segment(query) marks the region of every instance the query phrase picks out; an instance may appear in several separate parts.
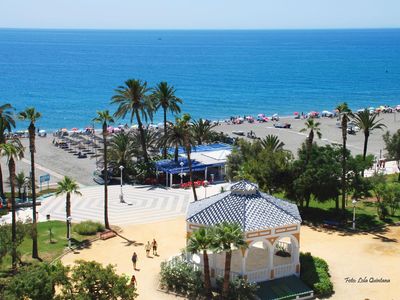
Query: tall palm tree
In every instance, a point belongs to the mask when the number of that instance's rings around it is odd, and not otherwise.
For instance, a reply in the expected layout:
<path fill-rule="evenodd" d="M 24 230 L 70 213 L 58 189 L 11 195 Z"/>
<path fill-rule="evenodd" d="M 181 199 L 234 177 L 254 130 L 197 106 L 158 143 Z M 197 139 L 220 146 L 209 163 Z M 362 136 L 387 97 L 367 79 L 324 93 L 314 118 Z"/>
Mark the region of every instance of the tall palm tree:
<path fill-rule="evenodd" d="M 202 252 L 203 256 L 204 268 L 204 280 L 206 293 L 206 297 L 210 299 L 212 295 L 211 292 L 211 284 L 210 273 L 209 260 L 207 250 L 211 249 L 213 239 L 211 229 L 201 228 L 198 230 L 193 232 L 188 241 L 187 250 L 191 253 L 197 253 Z"/>
<path fill-rule="evenodd" d="M 23 158 L 24 154 L 24 148 L 19 139 L 12 139 L 1 145 L 0 146 L 2 156 L 6 156 L 8 165 L 10 179 L 11 195 L 12 219 L 12 268 L 14 272 L 16 269 L 17 260 L 16 237 L 16 211 L 15 190 L 16 174 L 16 170 L 15 161 Z"/>
<path fill-rule="evenodd" d="M 57 185 L 56 195 L 66 195 L 66 208 L 67 230 L 67 237 L 70 237 L 70 235 L 69 228 L 70 230 L 69 218 L 71 215 L 71 194 L 81 195 L 81 193 L 79 190 L 79 186 L 75 180 L 67 176 L 65 176 L 61 181 L 57 183 L 58 187 Z"/>
<path fill-rule="evenodd" d="M 177 120 L 178 125 L 180 129 L 182 136 L 182 145 L 185 149 L 187 156 L 189 171 L 189 175 L 193 193 L 194 199 L 194 201 L 198 201 L 195 185 L 194 186 L 193 174 L 191 156 L 192 145 L 194 144 L 190 120 L 191 118 L 189 114 L 184 114 L 182 118 Z"/>
<path fill-rule="evenodd" d="M 179 123 L 179 118 L 178 120 L 177 118 L 175 123 L 167 122 L 167 133 L 162 138 L 162 144 L 167 146 L 171 146 L 175 148 L 174 155 L 174 160 L 177 164 L 178 163 L 179 151 L 179 146 L 183 144 L 183 133 Z"/>
<path fill-rule="evenodd" d="M 144 132 L 144 137 L 147 153 L 159 154 L 160 144 L 163 140 L 159 133 L 156 131 L 148 129 L 144 129 L 143 134 Z M 141 145 L 141 137 L 140 132 L 135 131 L 134 133 L 133 131 L 132 137 L 134 141 L 137 145 Z M 143 156 L 141 149 L 137 149 L 137 153 L 142 156 Z"/>
<path fill-rule="evenodd" d="M 230 279 L 231 261 L 233 248 L 240 249 L 247 248 L 248 246 L 245 240 L 244 235 L 242 228 L 237 224 L 224 222 L 214 227 L 213 233 L 213 247 L 215 251 L 220 252 L 225 252 L 225 261 L 224 276 L 222 296 L 223 299 L 228 299 L 228 296 Z"/>
<path fill-rule="evenodd" d="M 317 134 L 318 138 L 321 138 L 322 135 L 320 131 L 320 122 L 316 122 L 313 118 L 309 118 L 305 123 L 305 128 L 301 129 L 300 132 L 305 132 L 309 130 L 309 134 L 306 141 L 307 147 L 307 155 L 306 162 L 308 163 L 310 156 L 314 139 L 315 132 Z"/>
<path fill-rule="evenodd" d="M 199 120 L 195 120 L 192 125 L 193 136 L 198 145 L 202 145 L 204 141 L 205 142 L 208 142 L 212 133 L 212 127 L 213 129 L 216 125 L 217 124 L 212 124 L 207 120 L 203 120 L 201 117 Z"/>
<path fill-rule="evenodd" d="M 285 144 L 281 141 L 280 141 L 278 136 L 270 134 L 268 134 L 265 138 L 260 141 L 263 148 L 266 149 L 270 150 L 272 152 L 282 151 Z"/>
<path fill-rule="evenodd" d="M 94 122 L 102 124 L 103 147 L 103 152 L 104 174 L 104 221 L 106 229 L 110 229 L 108 217 L 108 170 L 107 149 L 107 145 L 108 141 L 107 140 L 108 132 L 107 128 L 109 124 L 114 122 L 113 118 L 110 114 L 108 110 L 103 111 L 97 111 L 97 116 L 93 119 L 93 123 Z"/>
<path fill-rule="evenodd" d="M 20 120 L 29 121 L 28 131 L 29 133 L 29 143 L 31 166 L 31 181 L 32 203 L 32 221 L 33 225 L 32 232 L 32 258 L 39 258 L 38 250 L 37 233 L 36 205 L 36 196 L 35 173 L 35 131 L 36 133 L 35 126 L 35 122 L 41 117 L 41 113 L 37 111 L 34 107 L 28 107 L 23 111 L 19 113 L 18 117 Z"/>
<path fill-rule="evenodd" d="M 14 107 L 13 109 L 12 105 L 7 103 L 0 106 L 0 145 L 5 143 L 6 142 L 6 138 L 5 133 L 7 132 L 11 132 L 12 128 L 15 128 L 14 111 Z M 1 166 L 0 164 L 0 195 L 3 199 L 5 197 L 4 193 L 3 178 Z"/>
<path fill-rule="evenodd" d="M 182 104 L 183 101 L 175 95 L 176 90 L 173 86 L 169 86 L 167 82 L 160 82 L 155 88 L 151 96 L 154 100 L 157 111 L 161 107 L 163 110 L 164 134 L 165 137 L 167 134 L 167 113 L 168 111 L 174 114 L 178 114 L 181 110 L 179 105 Z M 167 157 L 167 146 L 165 143 L 163 146 L 163 158 L 166 159 Z"/>
<path fill-rule="evenodd" d="M 378 120 L 376 120 L 377 116 L 377 114 L 370 115 L 369 111 L 366 109 L 363 111 L 357 112 L 356 114 L 352 115 L 356 125 L 363 131 L 364 135 L 363 161 L 364 160 L 365 161 L 367 153 L 368 140 L 371 132 L 377 129 L 383 130 L 383 128 L 386 128 L 386 125 L 379 122 L 383 120 L 382 119 Z M 361 174 L 364 175 L 364 169 Z"/>
<path fill-rule="evenodd" d="M 115 91 L 116 94 L 112 97 L 111 103 L 119 105 L 113 116 L 120 118 L 125 118 L 128 113 L 130 116 L 130 122 L 132 123 L 135 116 L 138 124 L 138 128 L 141 136 L 141 142 L 143 153 L 143 158 L 146 163 L 149 161 L 146 147 L 144 130 L 141 117 L 146 121 L 150 118 L 151 120 L 155 107 L 153 101 L 147 94 L 150 89 L 147 86 L 147 82 L 143 82 L 140 80 L 134 79 L 130 79 L 125 82 L 125 86 L 119 86 Z"/>
<path fill-rule="evenodd" d="M 342 136 L 342 174 L 341 178 L 342 200 L 341 198 L 343 216 L 345 216 L 346 196 L 346 189 L 347 183 L 346 179 L 347 169 L 347 130 L 349 118 L 351 114 L 351 111 L 348 106 L 346 102 L 339 104 L 336 108 L 339 113 L 339 117 L 341 122 Z"/>

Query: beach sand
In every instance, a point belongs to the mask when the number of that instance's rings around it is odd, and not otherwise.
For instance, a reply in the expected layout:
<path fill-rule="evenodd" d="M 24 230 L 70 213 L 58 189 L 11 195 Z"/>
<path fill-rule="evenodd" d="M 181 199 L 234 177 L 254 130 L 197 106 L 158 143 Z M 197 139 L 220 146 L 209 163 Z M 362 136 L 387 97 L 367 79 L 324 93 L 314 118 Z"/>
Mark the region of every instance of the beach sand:
<path fill-rule="evenodd" d="M 239 125 L 231 125 L 222 123 L 214 128 L 215 131 L 225 133 L 232 137 L 239 137 L 231 132 L 235 131 L 242 131 L 246 134 L 252 130 L 258 137 L 262 138 L 269 134 L 279 135 L 279 139 L 285 143 L 285 149 L 291 150 L 295 155 L 297 150 L 306 139 L 308 132 L 299 132 L 304 126 L 306 120 L 298 119 L 291 117 L 280 118 L 280 123 L 286 122 L 291 124 L 291 129 L 282 129 L 273 127 L 273 122 L 261 123 L 255 122 L 250 124 L 246 122 Z M 388 130 L 393 133 L 400 128 L 400 113 L 391 113 L 389 114 L 381 114 L 377 119 L 382 119 L 382 121 L 387 127 L 386 129 L 373 131 L 370 136 L 368 146 L 368 153 L 379 156 L 381 149 L 383 155 L 385 146 L 381 135 Z M 315 141 L 321 145 L 336 143 L 341 144 L 342 138 L 341 133 L 341 129 L 337 128 L 336 123 L 338 122 L 336 118 L 320 118 L 315 120 L 321 123 L 320 127 L 322 135 L 322 139 L 315 137 Z M 362 154 L 363 149 L 364 137 L 363 132 L 359 131 L 354 135 L 348 135 L 347 147 L 354 154 Z"/>

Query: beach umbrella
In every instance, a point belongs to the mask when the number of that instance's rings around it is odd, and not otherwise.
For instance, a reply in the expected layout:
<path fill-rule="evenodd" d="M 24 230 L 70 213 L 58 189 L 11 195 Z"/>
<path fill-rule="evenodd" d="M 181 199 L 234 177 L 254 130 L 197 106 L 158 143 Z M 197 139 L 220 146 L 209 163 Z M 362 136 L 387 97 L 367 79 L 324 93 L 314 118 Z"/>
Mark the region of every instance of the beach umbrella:
<path fill-rule="evenodd" d="M 73 132 L 77 132 L 78 130 L 78 128 L 72 128 L 71 131 Z"/>
<path fill-rule="evenodd" d="M 261 117 L 260 118 L 265 116 L 265 114 L 261 114 L 263 113 L 257 115 L 259 116 L 257 117 Z"/>
<path fill-rule="evenodd" d="M 300 114 L 298 112 L 294 112 L 295 117 L 296 116 Z"/>
<path fill-rule="evenodd" d="M 114 133 L 117 133 L 121 131 L 122 130 L 118 127 L 116 128 L 114 128 Z"/>

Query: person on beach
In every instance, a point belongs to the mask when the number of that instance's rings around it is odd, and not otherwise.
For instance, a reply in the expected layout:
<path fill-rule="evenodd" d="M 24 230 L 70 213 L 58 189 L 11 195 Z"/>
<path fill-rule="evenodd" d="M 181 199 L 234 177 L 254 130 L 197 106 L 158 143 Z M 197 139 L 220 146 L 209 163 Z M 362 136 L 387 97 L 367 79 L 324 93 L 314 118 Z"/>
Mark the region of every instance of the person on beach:
<path fill-rule="evenodd" d="M 133 266 L 134 270 L 137 270 L 136 265 L 138 260 L 138 256 L 137 256 L 136 252 L 134 252 L 131 259 L 132 259 Z"/>
<path fill-rule="evenodd" d="M 145 246 L 146 256 L 149 257 L 149 255 L 151 248 L 151 247 L 149 240 Z"/>
<path fill-rule="evenodd" d="M 130 283 L 130 286 L 135 287 L 136 287 L 137 283 L 135 275 L 132 275 Z"/>
<path fill-rule="evenodd" d="M 153 251 L 153 255 L 157 256 L 158 255 L 157 252 L 157 243 L 155 239 L 153 237 L 152 247 Z"/>

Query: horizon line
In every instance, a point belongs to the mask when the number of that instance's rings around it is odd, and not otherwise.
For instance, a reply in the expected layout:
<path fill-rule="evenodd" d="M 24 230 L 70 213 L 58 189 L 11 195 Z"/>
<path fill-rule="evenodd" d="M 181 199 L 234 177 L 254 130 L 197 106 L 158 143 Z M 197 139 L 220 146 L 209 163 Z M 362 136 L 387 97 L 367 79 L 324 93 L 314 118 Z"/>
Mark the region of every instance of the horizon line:
<path fill-rule="evenodd" d="M 320 27 L 310 28 L 306 27 L 302 28 L 101 28 L 81 27 L 83 28 L 75 27 L 1 27 L 0 25 L 0 30 L 79 30 L 96 31 L 94 30 L 103 31 L 282 31 L 321 30 L 382 30 L 384 29 L 389 30 L 393 30 L 400 29 L 400 25 L 399 27 Z"/>

